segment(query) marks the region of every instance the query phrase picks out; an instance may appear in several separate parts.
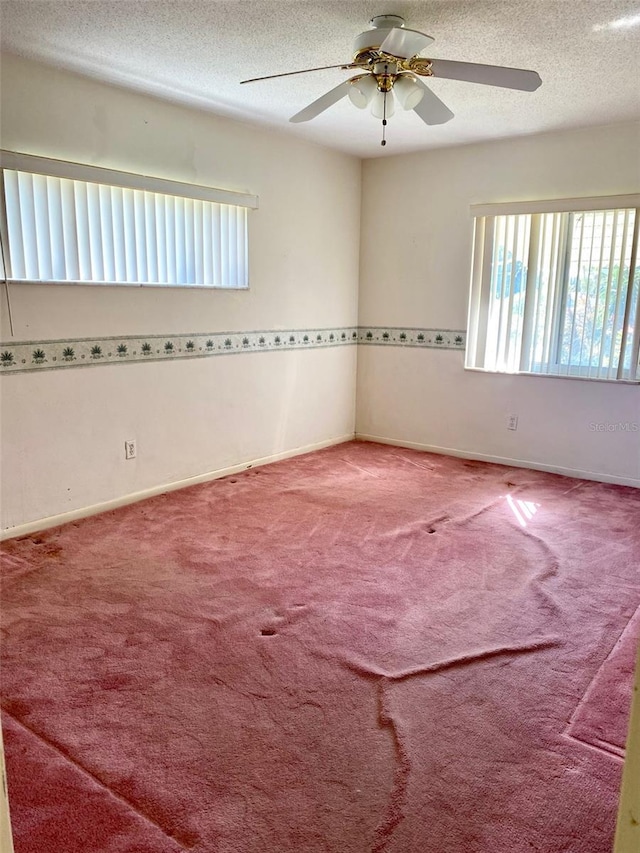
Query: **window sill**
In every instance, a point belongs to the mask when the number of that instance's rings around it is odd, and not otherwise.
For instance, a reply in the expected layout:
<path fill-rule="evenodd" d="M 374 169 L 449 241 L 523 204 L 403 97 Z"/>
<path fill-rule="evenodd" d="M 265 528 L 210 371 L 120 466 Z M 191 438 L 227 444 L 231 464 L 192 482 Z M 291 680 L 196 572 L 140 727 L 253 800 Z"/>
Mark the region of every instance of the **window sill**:
<path fill-rule="evenodd" d="M 127 282 L 89 281 L 54 280 L 38 280 L 10 279 L 5 282 L 12 286 L 32 285 L 55 286 L 123 288 L 138 288 L 181 291 L 187 289 L 191 290 L 238 291 L 246 291 L 250 289 L 249 285 L 238 286 L 232 285 L 186 284 L 170 284 Z"/>
<path fill-rule="evenodd" d="M 466 371 L 505 377 L 521 377 L 549 379 L 574 380 L 575 381 L 604 383 L 612 385 L 640 385 L 640 379 L 610 379 L 595 377 L 591 377 L 568 374 L 562 374 L 531 372 L 517 371 L 513 372 L 503 371 L 497 371 L 480 368 L 470 367 L 464 366 Z"/>

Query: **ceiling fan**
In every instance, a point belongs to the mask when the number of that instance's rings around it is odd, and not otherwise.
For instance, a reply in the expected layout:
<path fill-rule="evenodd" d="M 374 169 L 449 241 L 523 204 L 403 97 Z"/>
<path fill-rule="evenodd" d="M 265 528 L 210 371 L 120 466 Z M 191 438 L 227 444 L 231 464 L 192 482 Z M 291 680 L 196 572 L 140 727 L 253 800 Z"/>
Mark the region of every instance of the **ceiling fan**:
<path fill-rule="evenodd" d="M 385 131 L 387 120 L 394 112 L 395 99 L 405 111 L 411 109 L 428 125 L 442 124 L 452 119 L 455 114 L 418 78 L 423 77 L 444 78 L 524 91 L 535 91 L 542 82 L 537 72 L 507 67 L 456 61 L 425 58 L 417 55 L 435 40 L 431 36 L 405 27 L 404 19 L 396 14 L 375 16 L 371 21 L 372 28 L 358 35 L 355 40 L 353 60 L 346 64 L 319 67 L 249 79 L 240 82 L 248 83 L 335 68 L 346 70 L 357 69 L 359 73 L 324 94 L 292 117 L 290 121 L 296 123 L 311 120 L 346 96 L 361 110 L 371 105 L 373 115 L 382 120 L 383 130 L 382 146 L 386 144 Z"/>

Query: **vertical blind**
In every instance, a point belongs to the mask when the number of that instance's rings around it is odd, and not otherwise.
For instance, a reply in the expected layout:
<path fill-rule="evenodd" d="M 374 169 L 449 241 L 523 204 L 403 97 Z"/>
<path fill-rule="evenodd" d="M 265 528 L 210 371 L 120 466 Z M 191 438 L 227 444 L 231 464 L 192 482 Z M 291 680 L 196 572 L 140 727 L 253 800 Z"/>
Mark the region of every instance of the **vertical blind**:
<path fill-rule="evenodd" d="M 5 227 L 4 254 L 9 280 L 60 282 L 120 283 L 176 286 L 181 285 L 240 288 L 248 286 L 248 207 L 147 189 L 6 168 L 2 171 Z"/>
<path fill-rule="evenodd" d="M 636 380 L 640 343 L 640 269 L 638 265 L 638 213 L 636 208 L 614 208 L 605 210 L 579 210 L 488 215 L 476 217 L 467 360 L 467 366 L 500 372 L 523 372 L 591 378 Z"/>

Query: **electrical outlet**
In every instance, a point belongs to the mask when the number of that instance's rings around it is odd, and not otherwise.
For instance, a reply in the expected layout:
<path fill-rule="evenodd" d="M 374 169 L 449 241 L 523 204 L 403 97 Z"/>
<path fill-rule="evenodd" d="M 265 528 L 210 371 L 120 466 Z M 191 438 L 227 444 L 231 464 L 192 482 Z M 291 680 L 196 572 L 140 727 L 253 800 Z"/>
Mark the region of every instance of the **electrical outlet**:
<path fill-rule="evenodd" d="M 510 430 L 517 430 L 518 424 L 518 415 L 509 415 L 507 422 L 507 428 Z"/>
<path fill-rule="evenodd" d="M 126 440 L 125 443 L 125 459 L 132 459 L 136 458 L 136 444 L 135 440 Z"/>

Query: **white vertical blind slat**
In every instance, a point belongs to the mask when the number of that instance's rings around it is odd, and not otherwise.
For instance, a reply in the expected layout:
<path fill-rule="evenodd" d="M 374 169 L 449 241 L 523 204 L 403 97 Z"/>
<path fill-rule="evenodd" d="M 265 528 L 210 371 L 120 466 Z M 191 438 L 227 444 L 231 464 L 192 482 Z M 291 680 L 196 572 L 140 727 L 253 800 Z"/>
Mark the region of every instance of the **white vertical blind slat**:
<path fill-rule="evenodd" d="M 475 367 L 481 366 L 486 347 L 488 302 L 490 297 L 490 270 L 484 260 L 486 253 L 492 250 L 495 223 L 494 218 L 478 217 L 475 222 L 474 236 L 472 280 L 472 290 L 469 305 L 467 351 L 467 361 L 470 366 Z"/>
<path fill-rule="evenodd" d="M 218 204 L 212 204 L 212 217 L 214 225 L 214 241 L 213 245 L 214 257 L 213 280 L 215 286 L 222 286 L 223 282 L 222 257 L 222 225 L 221 206 Z"/>
<path fill-rule="evenodd" d="M 165 243 L 165 236 L 166 230 L 165 215 L 166 211 L 163 197 L 153 193 L 155 233 L 155 244 L 157 248 L 157 282 L 165 285 L 168 281 L 168 274 L 167 257 Z"/>
<path fill-rule="evenodd" d="M 59 179 L 48 177 L 47 182 L 47 197 L 51 262 L 52 280 L 64 280 L 65 276 L 64 238 L 62 216 L 62 209 Z"/>
<path fill-rule="evenodd" d="M 489 333 L 487 337 L 487 341 L 490 369 L 498 369 L 501 342 L 500 325 L 503 287 L 502 282 L 504 274 L 504 266 L 501 262 L 505 249 L 505 235 L 507 219 L 503 217 L 497 217 L 492 269 L 492 276 L 489 300 Z"/>
<path fill-rule="evenodd" d="M 237 218 L 235 215 L 235 211 L 228 211 L 229 217 L 228 255 L 228 257 L 234 257 L 236 246 L 237 222 Z M 237 282 L 236 278 L 237 270 L 229 268 L 228 272 L 229 276 L 229 280 L 228 284 L 231 286 L 236 286 Z"/>
<path fill-rule="evenodd" d="M 78 247 L 78 235 L 76 221 L 75 193 L 72 181 L 66 181 L 60 180 L 60 199 L 61 203 L 65 270 L 64 280 L 80 280 L 80 263 Z"/>
<path fill-rule="evenodd" d="M 496 335 L 496 348 L 494 360 L 494 364 L 497 369 L 503 369 L 502 365 L 504 361 L 504 336 L 505 322 L 504 311 L 506 284 L 506 262 L 507 246 L 510 240 L 510 235 L 512 220 L 510 217 L 505 217 L 502 230 L 502 238 L 499 250 L 499 273 L 496 281 L 495 306 L 497 310 L 495 311 Z"/>
<path fill-rule="evenodd" d="M 572 251 L 572 256 L 570 270 L 576 273 L 574 277 L 575 287 L 569 281 L 569 290 L 573 292 L 568 295 L 570 299 L 572 295 L 572 309 L 570 317 L 571 326 L 569 336 L 566 335 L 566 326 L 565 324 L 564 335 L 565 341 L 568 336 L 568 344 L 566 360 L 560 359 L 560 364 L 562 368 L 563 372 L 569 373 L 569 369 L 573 362 L 573 350 L 576 325 L 576 318 L 578 311 L 578 295 L 579 291 L 583 244 L 583 238 L 586 214 L 582 214 L 580 220 L 580 234 L 577 245 L 578 255 L 574 262 Z"/>
<path fill-rule="evenodd" d="M 602 371 L 606 354 L 605 337 L 607 326 L 607 320 L 610 311 L 615 259 L 615 247 L 616 241 L 615 236 L 617 231 L 619 211 L 613 211 L 612 230 L 612 235 L 608 260 L 607 284 L 604 299 L 604 303 L 602 332 L 599 343 L 599 352 L 598 367 L 600 373 Z"/>
<path fill-rule="evenodd" d="M 212 204 L 203 205 L 202 230 L 202 248 L 203 278 L 202 280 L 205 285 L 211 285 L 214 283 L 213 272 L 213 237 Z"/>
<path fill-rule="evenodd" d="M 88 229 L 89 243 L 89 254 L 91 261 L 91 265 L 92 273 L 91 280 L 100 281 L 105 279 L 104 262 L 102 248 L 103 244 L 101 232 L 99 187 L 95 184 L 86 184 L 87 196 Z"/>
<path fill-rule="evenodd" d="M 194 281 L 204 283 L 204 265 L 203 261 L 204 253 L 203 249 L 204 245 L 203 238 L 203 203 L 198 200 L 193 202 L 193 235 L 194 257 Z"/>
<path fill-rule="evenodd" d="M 149 281 L 148 276 L 145 209 L 144 194 L 143 190 L 133 190 L 134 233 L 135 237 L 136 263 L 136 282 Z"/>
<path fill-rule="evenodd" d="M 581 344 L 581 364 L 587 364 L 587 375 L 591 376 L 591 358 L 592 342 L 598 322 L 597 307 L 601 270 L 601 247 L 606 237 L 606 217 L 604 212 L 598 212 L 594 218 L 593 230 L 590 255 L 587 297 L 585 310 L 586 314 L 583 328 Z"/>
<path fill-rule="evenodd" d="M 624 312 L 624 300 L 621 295 L 624 289 L 623 274 L 623 267 L 627 246 L 629 215 L 630 211 L 625 209 L 622 224 L 618 221 L 618 230 L 614 237 L 616 244 L 615 266 L 618 270 L 615 285 L 615 302 L 610 327 L 610 341 L 607 374 L 607 378 L 611 378 L 616 375 L 619 355 L 620 351 L 618 337 L 618 332 Z M 616 248 L 620 243 L 620 250 Z"/>
<path fill-rule="evenodd" d="M 167 196 L 164 203 L 165 213 L 164 219 L 165 225 L 165 234 L 166 258 L 167 273 L 166 284 L 177 284 L 176 250 L 174 233 L 175 215 L 175 197 Z"/>
<path fill-rule="evenodd" d="M 26 278 L 24 252 L 24 245 L 22 231 L 22 225 L 20 216 L 14 214 L 19 208 L 19 184 L 18 173 L 11 171 L 5 171 L 3 179 L 7 210 L 15 211 L 13 216 L 7 216 L 7 222 L 8 238 L 10 246 L 12 275 L 16 278 Z"/>
<path fill-rule="evenodd" d="M 194 231 L 195 220 L 194 201 L 185 198 L 184 203 L 184 234 L 185 256 L 185 277 L 183 283 L 191 284 L 196 282 L 195 270 Z"/>
<path fill-rule="evenodd" d="M 75 208 L 75 217 L 77 232 L 77 243 L 79 262 L 79 274 L 81 280 L 92 281 L 92 276 L 89 231 L 89 220 L 87 206 L 87 197 L 86 184 L 81 182 L 73 182 L 73 189 Z"/>
<path fill-rule="evenodd" d="M 515 322 L 515 333 L 512 337 L 511 356 L 511 370 L 516 370 L 520 362 L 523 336 L 525 302 L 528 284 L 528 275 L 527 264 L 530 246 L 531 220 L 531 215 L 519 216 L 518 241 L 517 255 L 514 259 L 513 276 L 512 306 Z M 535 275 L 532 284 L 532 289 L 535 285 Z M 516 294 L 516 284 L 518 284 L 518 290 Z"/>
<path fill-rule="evenodd" d="M 636 212 L 630 210 L 627 225 L 627 231 L 630 238 L 627 245 L 627 250 L 623 255 L 619 266 L 620 270 L 621 288 L 624 292 L 624 308 L 622 313 L 620 338 L 616 378 L 622 378 L 624 374 L 624 362 L 628 340 L 633 333 L 632 318 L 635 312 L 632 303 L 634 292 L 634 270 L 637 258 L 638 227 L 635 221 Z"/>
<path fill-rule="evenodd" d="M 540 294 L 540 289 L 538 285 L 540 274 L 541 259 L 544 242 L 544 234 L 541 235 L 541 228 L 544 228 L 544 221 L 541 215 L 537 214 L 532 216 L 530 224 L 529 244 L 526 258 L 523 255 L 523 265 L 526 261 L 526 267 L 523 271 L 524 303 L 520 319 L 519 340 L 520 338 L 519 366 L 521 370 L 530 370 L 533 350 L 534 332 L 537 313 L 537 304 Z"/>
<path fill-rule="evenodd" d="M 145 230 L 145 251 L 147 266 L 147 281 L 150 283 L 159 283 L 158 268 L 158 255 L 156 238 L 157 234 L 155 217 L 156 211 L 154 201 L 153 194 L 148 192 L 143 192 L 143 199 Z"/>
<path fill-rule="evenodd" d="M 47 180 L 45 176 L 33 175 L 33 203 L 35 238 L 37 249 L 37 266 L 40 276 L 47 278 L 52 278 L 50 230 L 48 207 Z"/>
<path fill-rule="evenodd" d="M 33 177 L 29 174 L 18 174 L 18 192 L 20 201 L 19 214 L 20 219 L 25 277 L 38 277 L 38 255 L 35 228 L 35 219 Z"/>
<path fill-rule="evenodd" d="M 591 324 L 591 332 L 589 344 L 589 350 L 588 363 L 589 375 L 597 375 L 597 369 L 594 364 L 594 349 L 601 338 L 604 322 L 599 322 L 600 312 L 600 299 L 601 281 L 604 261 L 608 227 L 610 223 L 610 215 L 606 212 L 601 216 L 597 274 L 596 273 L 595 298 L 593 309 L 593 320 Z"/>
<path fill-rule="evenodd" d="M 100 238 L 103 249 L 103 262 L 104 268 L 103 272 L 105 280 L 115 280 L 115 275 L 114 244 L 112 222 L 112 213 L 111 194 L 109 188 L 103 185 L 98 185 L 98 198 L 100 229 Z"/>
<path fill-rule="evenodd" d="M 221 239 L 220 243 L 221 269 L 221 286 L 229 286 L 230 282 L 228 257 L 229 245 L 229 212 L 228 207 L 220 207 L 220 227 Z"/>
<path fill-rule="evenodd" d="M 606 355 L 607 359 L 607 365 L 606 374 L 609 379 L 616 376 L 621 351 L 620 346 L 624 332 L 623 328 L 626 294 L 626 279 L 623 270 L 627 253 L 629 235 L 629 217 L 631 210 L 619 211 L 622 215 L 618 217 L 616 229 L 612 232 L 612 293 L 605 331 L 609 338 L 609 344 Z"/>
<path fill-rule="evenodd" d="M 537 276 L 534 282 L 528 278 L 528 288 L 535 290 L 533 329 L 531 344 L 526 355 L 528 360 L 528 370 L 539 370 L 543 360 L 546 346 L 545 325 L 551 266 L 550 260 L 553 256 L 556 234 L 554 218 L 547 215 L 540 215 L 538 224 L 539 244 L 537 252 Z"/>
<path fill-rule="evenodd" d="M 248 223 L 247 208 L 237 207 L 237 215 L 240 222 L 236 251 L 238 262 L 238 274 L 237 283 L 240 288 L 248 283 Z"/>
<path fill-rule="evenodd" d="M 512 222 L 513 228 L 510 256 L 511 263 L 508 273 L 506 272 L 507 262 L 506 256 L 502 259 L 505 267 L 505 281 L 506 293 L 503 293 L 502 307 L 504 315 L 503 340 L 503 352 L 502 365 L 508 370 L 512 365 L 512 331 L 514 300 L 518 251 L 520 217 L 514 217 Z"/>
<path fill-rule="evenodd" d="M 175 249 L 175 274 L 174 283 L 178 284 L 186 281 L 185 235 L 184 208 L 184 198 L 172 198 L 175 221 L 174 237 Z"/>
<path fill-rule="evenodd" d="M 624 377 L 630 379 L 640 379 L 640 260 L 637 255 L 638 247 L 636 243 L 636 261 L 632 279 L 634 283 L 632 297 L 632 307 L 625 350 L 625 360 L 626 364 Z"/>
<path fill-rule="evenodd" d="M 125 188 L 122 191 L 124 235 L 124 259 L 126 274 L 125 281 L 130 283 L 136 281 L 137 276 L 136 243 L 134 228 L 135 226 L 135 215 L 133 197 L 133 190 Z"/>
<path fill-rule="evenodd" d="M 111 206 L 113 230 L 114 260 L 114 264 L 118 281 L 127 281 L 125 223 L 123 189 L 119 187 L 113 187 L 111 190 Z"/>

